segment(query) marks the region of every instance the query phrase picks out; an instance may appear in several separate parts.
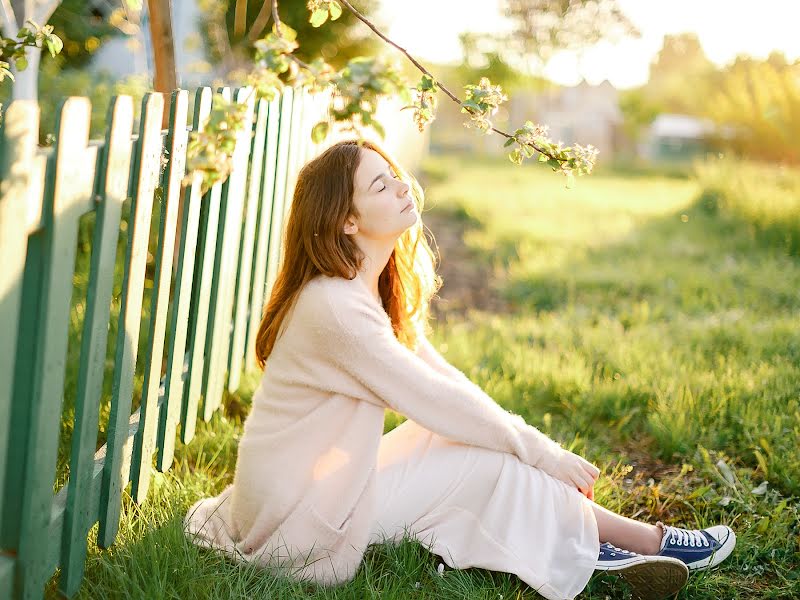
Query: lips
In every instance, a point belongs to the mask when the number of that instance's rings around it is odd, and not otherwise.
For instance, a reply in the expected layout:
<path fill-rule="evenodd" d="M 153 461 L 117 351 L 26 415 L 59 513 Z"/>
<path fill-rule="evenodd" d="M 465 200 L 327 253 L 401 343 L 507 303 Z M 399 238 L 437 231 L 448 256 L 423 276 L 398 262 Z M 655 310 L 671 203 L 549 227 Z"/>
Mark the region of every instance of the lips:
<path fill-rule="evenodd" d="M 413 202 L 409 202 L 404 209 L 400 212 L 405 212 L 411 208 L 412 206 L 413 208 Z"/>

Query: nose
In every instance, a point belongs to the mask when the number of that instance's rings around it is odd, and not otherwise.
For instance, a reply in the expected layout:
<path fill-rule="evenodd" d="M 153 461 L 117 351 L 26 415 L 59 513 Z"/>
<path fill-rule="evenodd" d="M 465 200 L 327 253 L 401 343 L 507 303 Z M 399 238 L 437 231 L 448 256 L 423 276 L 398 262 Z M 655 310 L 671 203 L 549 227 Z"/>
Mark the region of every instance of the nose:
<path fill-rule="evenodd" d="M 405 197 L 410 189 L 410 188 L 409 184 L 401 180 L 399 180 L 400 184 L 401 184 L 398 189 L 399 189 L 399 194 L 401 197 Z"/>

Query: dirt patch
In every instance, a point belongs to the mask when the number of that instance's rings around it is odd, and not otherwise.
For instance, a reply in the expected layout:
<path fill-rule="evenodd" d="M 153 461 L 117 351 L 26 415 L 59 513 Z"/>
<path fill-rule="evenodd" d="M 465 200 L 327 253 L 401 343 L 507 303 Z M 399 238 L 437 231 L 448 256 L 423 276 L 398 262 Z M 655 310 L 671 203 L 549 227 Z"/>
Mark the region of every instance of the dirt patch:
<path fill-rule="evenodd" d="M 464 233 L 470 229 L 470 222 L 445 212 L 434 209 L 424 213 L 423 221 L 429 232 L 425 231 L 432 249 L 439 258 L 437 271 L 444 281 L 438 293 L 431 301 L 431 312 L 438 321 L 444 321 L 446 315 L 463 316 L 470 310 L 479 310 L 497 313 L 507 312 L 510 306 L 495 289 L 492 284 L 495 278 L 490 261 L 467 246 L 464 241 Z M 431 233 L 435 242 L 430 242 Z"/>

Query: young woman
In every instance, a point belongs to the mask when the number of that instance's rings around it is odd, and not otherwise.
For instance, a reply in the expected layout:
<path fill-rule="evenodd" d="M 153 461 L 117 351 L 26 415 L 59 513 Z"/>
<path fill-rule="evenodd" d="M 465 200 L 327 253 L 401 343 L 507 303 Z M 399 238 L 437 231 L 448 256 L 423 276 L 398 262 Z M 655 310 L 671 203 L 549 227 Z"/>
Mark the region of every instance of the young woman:
<path fill-rule="evenodd" d="M 352 581 L 368 545 L 412 536 L 454 568 L 475 567 L 513 573 L 550 600 L 574 599 L 597 569 L 620 571 L 639 598 L 663 598 L 684 586 L 689 570 L 713 567 L 730 554 L 736 541 L 732 529 L 722 525 L 696 530 L 642 523 L 616 514 L 594 503 L 593 487 L 600 470 L 503 408 L 435 350 L 426 337 L 429 301 L 442 282 L 434 270 L 434 256 L 424 237 L 420 215 L 424 199 L 420 185 L 379 147 L 363 140 L 338 142 L 301 168 L 286 227 L 282 264 L 255 341 L 259 366 L 265 370 L 244 426 L 233 483 L 218 496 L 195 502 L 184 520 L 191 541 L 245 561 L 255 561 L 275 573 L 332 586 Z M 386 407 L 407 416 L 406 422 L 382 436 Z"/>

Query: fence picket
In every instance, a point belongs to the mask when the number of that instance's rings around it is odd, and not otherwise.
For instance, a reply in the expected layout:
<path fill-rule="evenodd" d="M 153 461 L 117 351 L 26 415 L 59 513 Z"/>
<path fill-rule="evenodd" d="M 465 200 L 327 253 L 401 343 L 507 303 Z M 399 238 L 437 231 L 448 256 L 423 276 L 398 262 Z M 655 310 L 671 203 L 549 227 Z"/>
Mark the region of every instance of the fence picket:
<path fill-rule="evenodd" d="M 217 204 L 218 218 L 215 237 L 207 239 L 208 245 L 215 247 L 209 264 L 204 265 L 206 269 L 211 269 L 211 280 L 210 295 L 203 354 L 204 358 L 201 387 L 203 400 L 201 410 L 203 421 L 209 421 L 216 407 L 210 393 L 210 384 L 213 385 L 213 379 L 215 372 L 213 365 L 212 344 L 218 324 L 216 318 L 221 309 L 220 305 L 219 284 L 219 262 L 221 258 L 221 251 L 220 240 L 224 235 L 224 213 L 222 203 L 224 184 L 217 184 L 211 189 L 212 194 L 209 203 Z M 226 101 L 230 102 L 232 97 L 232 91 L 230 87 L 224 87 L 217 90 Z"/>
<path fill-rule="evenodd" d="M 125 447 L 133 442 L 128 435 L 135 368 L 137 357 L 146 261 L 154 194 L 158 180 L 162 142 L 161 137 L 161 125 L 164 106 L 163 96 L 159 93 L 147 93 L 142 101 L 139 138 L 136 143 L 132 182 L 130 217 L 115 356 L 115 365 L 103 477 L 101 491 L 98 545 L 106 549 L 114 542 L 118 528 L 121 509 L 121 493 L 129 481 L 129 450 Z"/>
<path fill-rule="evenodd" d="M 204 353 L 207 330 L 214 259 L 219 216 L 219 192 L 222 186 L 216 185 L 201 198 L 200 222 L 198 226 L 198 250 L 195 260 L 191 307 L 189 319 L 188 370 L 187 379 L 184 385 L 181 414 L 181 441 L 187 445 L 194 437 L 199 399 L 201 394 L 205 361 Z M 210 88 L 204 87 L 197 90 L 195 101 L 193 124 L 193 131 L 201 131 L 211 111 L 212 103 L 212 93 Z M 194 178 L 191 187 L 193 194 L 200 194 L 201 178 L 199 172 Z"/>
<path fill-rule="evenodd" d="M 231 337 L 228 367 L 228 391 L 232 393 L 239 387 L 240 377 L 243 364 L 247 322 L 247 313 L 251 291 L 251 279 L 253 262 L 258 209 L 261 202 L 261 188 L 263 157 L 265 149 L 268 106 L 266 100 L 262 99 L 258 102 L 250 155 L 251 159 L 247 193 L 247 202 L 241 246 L 238 263 L 238 276 L 236 280 L 235 302 L 233 335 Z"/>
<path fill-rule="evenodd" d="M 186 189 L 185 200 L 181 208 L 179 228 L 181 235 L 179 241 L 171 320 L 164 392 L 164 403 L 159 413 L 157 437 L 158 456 L 157 467 L 160 472 L 166 471 L 172 464 L 177 423 L 180 416 L 183 388 L 183 373 L 186 354 L 187 322 L 190 305 L 200 204 L 201 199 L 199 186 L 193 185 Z M 185 170 L 188 136 L 185 113 L 179 120 L 176 108 L 180 105 L 188 110 L 188 95 L 186 91 L 173 92 L 172 104 L 173 108 L 170 118 L 170 132 L 167 145 L 170 155 L 166 176 L 168 197 L 174 196 L 173 201 L 178 202 Z"/>
<path fill-rule="evenodd" d="M 86 98 L 70 98 L 62 103 L 58 117 L 56 147 L 48 166 L 43 206 L 44 229 L 31 236 L 30 244 L 37 246 L 34 263 L 38 281 L 25 277 L 21 325 L 27 339 L 36 340 L 18 355 L 14 394 L 15 404 L 26 404 L 26 409 L 16 414 L 21 419 L 11 426 L 27 433 L 27 438 L 11 448 L 10 461 L 25 463 L 21 492 L 20 533 L 17 560 L 16 593 L 22 597 L 35 597 L 48 578 L 46 560 L 49 545 L 59 541 L 48 535 L 55 477 L 68 342 L 69 318 L 79 219 L 93 200 L 94 167 L 97 147 L 88 147 L 90 105 Z"/>
<path fill-rule="evenodd" d="M 246 345 L 246 367 L 256 367 L 255 339 L 260 324 L 265 301 L 266 291 L 265 287 L 267 262 L 272 214 L 278 138 L 280 99 L 276 98 L 269 103 L 266 143 L 264 155 L 260 210 L 258 218 L 258 233 L 252 277 L 252 289 Z"/>
<path fill-rule="evenodd" d="M 301 154 L 302 135 L 304 131 L 303 117 L 306 105 L 307 95 L 304 90 L 300 89 L 296 94 L 296 98 L 293 104 L 292 127 L 290 136 L 289 155 L 289 159 L 287 167 L 287 181 L 285 189 L 283 204 L 284 216 L 284 222 L 288 216 L 293 197 L 295 184 L 300 166 L 299 161 Z M 279 263 L 282 259 L 279 256 Z"/>
<path fill-rule="evenodd" d="M 91 258 L 90 276 L 81 346 L 81 355 L 75 407 L 75 423 L 72 440 L 70 474 L 62 544 L 63 567 L 58 589 L 71 596 L 77 591 L 81 582 L 86 554 L 86 536 L 97 515 L 90 511 L 88 492 L 94 466 L 93 459 L 97 442 L 98 413 L 103 380 L 113 279 L 122 205 L 127 195 L 131 150 L 131 135 L 133 124 L 133 104 L 130 97 L 118 97 L 112 103 L 108 113 L 109 129 L 98 163 L 97 207 Z"/>
<path fill-rule="evenodd" d="M 183 177 L 183 164 L 176 164 L 175 168 L 167 171 L 161 181 L 162 196 L 163 200 L 160 212 L 159 231 L 154 270 L 155 274 L 150 305 L 150 320 L 142 397 L 139 410 L 140 424 L 134 443 L 134 452 L 131 459 L 131 469 L 132 497 L 136 503 L 144 502 L 149 487 L 152 460 L 158 423 L 158 398 L 166 333 L 166 323 L 169 307 L 172 267 L 175 244 L 175 232 L 177 227 L 180 184 Z M 178 154 L 177 162 L 182 163 L 181 154 L 185 159 L 186 137 L 186 125 L 188 113 L 188 94 L 181 90 L 174 93 L 171 100 L 168 144 L 171 158 Z"/>
<path fill-rule="evenodd" d="M 233 295 L 240 236 L 247 169 L 247 157 L 250 147 L 250 134 L 255 103 L 248 88 L 239 88 L 236 94 L 236 102 L 247 103 L 247 115 L 244 128 L 238 135 L 232 158 L 233 167 L 230 176 L 223 185 L 219 228 L 217 238 L 217 254 L 214 264 L 214 283 L 212 289 L 213 323 L 210 327 L 206 348 L 207 357 L 205 383 L 206 393 L 203 418 L 208 421 L 221 403 L 225 375 L 227 370 L 227 354 L 229 347 Z"/>
<path fill-rule="evenodd" d="M 266 296 L 269 297 L 278 273 L 278 263 L 281 250 L 284 217 L 283 202 L 285 195 L 288 166 L 288 155 L 291 127 L 293 93 L 291 88 L 286 88 L 281 99 L 280 120 L 276 174 L 275 193 L 273 197 L 272 223 L 269 252 L 266 288 Z"/>
<path fill-rule="evenodd" d="M 0 319 L 4 334 L 4 343 L 0 349 L 0 440 L 10 440 L 14 434 L 12 426 L 12 400 L 14 396 L 14 373 L 18 333 L 25 331 L 19 328 L 20 309 L 22 305 L 23 283 L 27 251 L 27 228 L 19 224 L 26 224 L 28 206 L 25 201 L 33 185 L 33 179 L 37 174 L 30 169 L 36 151 L 39 122 L 39 109 L 35 102 L 15 102 L 10 106 L 3 117 L 0 139 L 0 171 L 4 176 L 0 184 L 0 256 L 6 257 L 0 270 Z M 19 541 L 19 521 L 16 517 L 21 509 L 20 489 L 24 471 L 21 464 L 8 461 L 9 444 L 3 443 L 0 447 L 0 548 L 16 551 Z M 13 555 L 0 554 L 0 597 L 12 597 L 15 561 Z"/>

